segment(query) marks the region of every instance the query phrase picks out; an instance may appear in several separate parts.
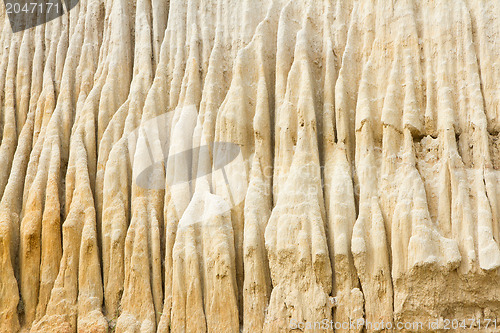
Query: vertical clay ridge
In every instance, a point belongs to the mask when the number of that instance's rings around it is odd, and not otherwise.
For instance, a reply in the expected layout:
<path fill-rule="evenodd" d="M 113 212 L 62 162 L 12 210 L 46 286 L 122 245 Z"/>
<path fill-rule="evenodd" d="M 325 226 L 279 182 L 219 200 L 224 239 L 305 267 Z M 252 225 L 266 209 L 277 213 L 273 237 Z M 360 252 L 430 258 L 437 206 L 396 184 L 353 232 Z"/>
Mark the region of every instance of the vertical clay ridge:
<path fill-rule="evenodd" d="M 0 332 L 296 332 L 298 323 L 338 322 L 337 327 L 312 327 L 311 332 L 398 332 L 373 323 L 422 322 L 424 332 L 432 320 L 500 320 L 500 147 L 500 50 L 500 3 L 496 0 L 428 1 L 201 0 L 79 0 L 70 11 L 46 23 L 14 34 L 5 5 L 0 7 Z"/>

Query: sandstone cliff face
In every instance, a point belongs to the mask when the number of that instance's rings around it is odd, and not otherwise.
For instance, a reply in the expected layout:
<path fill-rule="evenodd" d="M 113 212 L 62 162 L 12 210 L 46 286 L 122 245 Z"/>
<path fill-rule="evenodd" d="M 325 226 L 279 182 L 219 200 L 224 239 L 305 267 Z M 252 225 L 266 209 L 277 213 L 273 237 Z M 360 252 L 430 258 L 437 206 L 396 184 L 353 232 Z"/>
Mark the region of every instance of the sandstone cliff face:
<path fill-rule="evenodd" d="M 500 3 L 496 0 L 412 0 L 386 1 L 342 0 L 244 1 L 222 0 L 81 0 L 69 13 L 29 30 L 13 33 L 4 6 L 0 6 L 0 203 L 0 332 L 292 332 L 294 323 L 366 321 L 380 323 L 421 322 L 426 332 L 430 321 L 467 320 L 467 328 L 484 331 L 485 320 L 500 320 L 500 88 Z M 338 332 L 360 332 L 364 328 L 343 325 Z M 366 332 L 381 330 L 367 325 Z M 334 331 L 316 327 L 310 331 Z M 492 323 L 486 331 L 497 331 Z"/>

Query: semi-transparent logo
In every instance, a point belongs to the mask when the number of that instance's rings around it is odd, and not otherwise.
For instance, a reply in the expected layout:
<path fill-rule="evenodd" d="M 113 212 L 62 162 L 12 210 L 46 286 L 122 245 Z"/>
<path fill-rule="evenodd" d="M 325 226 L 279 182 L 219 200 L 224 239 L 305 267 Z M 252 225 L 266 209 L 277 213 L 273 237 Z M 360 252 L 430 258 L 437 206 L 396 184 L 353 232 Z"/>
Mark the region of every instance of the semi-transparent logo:
<path fill-rule="evenodd" d="M 226 213 L 233 207 L 244 201 L 247 188 L 247 167 L 239 145 L 231 142 L 202 142 L 200 127 L 197 128 L 198 112 L 196 106 L 189 106 L 176 109 L 144 122 L 128 135 L 128 149 L 133 167 L 132 176 L 137 186 L 149 190 L 159 190 L 168 187 L 171 194 L 171 202 L 178 213 L 182 215 L 186 210 L 193 210 L 195 206 L 205 213 L 195 214 L 190 214 L 189 220 L 183 219 L 179 227 L 208 220 L 212 217 Z M 197 143 L 196 137 L 200 138 L 201 143 Z"/>
<path fill-rule="evenodd" d="M 78 4 L 79 0 L 41 0 L 4 0 L 5 7 L 13 32 L 19 32 L 48 22 L 68 12 Z"/>

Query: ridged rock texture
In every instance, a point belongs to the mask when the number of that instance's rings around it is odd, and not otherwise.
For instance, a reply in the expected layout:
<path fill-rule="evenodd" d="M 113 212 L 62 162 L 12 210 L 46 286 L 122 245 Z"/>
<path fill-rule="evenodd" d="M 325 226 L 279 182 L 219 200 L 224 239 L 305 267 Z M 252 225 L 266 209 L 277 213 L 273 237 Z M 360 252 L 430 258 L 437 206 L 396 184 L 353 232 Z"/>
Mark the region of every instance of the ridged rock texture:
<path fill-rule="evenodd" d="M 81 0 L 71 12 L 29 30 L 13 33 L 3 5 L 0 9 L 0 273 L 0 332 L 292 332 L 291 322 L 312 323 L 326 319 L 341 323 L 363 319 L 369 322 L 443 322 L 448 319 L 484 321 L 500 319 L 500 1 L 491 0 Z M 338 332 L 362 332 L 362 327 L 344 326 Z M 237 153 L 224 160 L 229 150 Z M 316 327 L 310 331 L 333 331 Z"/>

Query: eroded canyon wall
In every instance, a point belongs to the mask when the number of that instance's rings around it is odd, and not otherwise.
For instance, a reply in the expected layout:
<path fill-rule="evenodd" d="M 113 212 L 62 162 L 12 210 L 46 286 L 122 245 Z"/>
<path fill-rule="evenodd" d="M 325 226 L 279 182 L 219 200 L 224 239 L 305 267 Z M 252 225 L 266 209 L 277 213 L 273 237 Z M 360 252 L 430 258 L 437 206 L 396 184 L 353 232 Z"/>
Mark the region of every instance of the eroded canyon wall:
<path fill-rule="evenodd" d="M 484 321 L 500 319 L 500 113 L 500 2 L 496 0 L 240 0 L 82 0 L 68 13 L 33 28 L 13 33 L 4 6 L 0 6 L 0 225 L 0 332 L 291 332 L 295 323 L 366 321 L 370 323 L 421 322 L 427 332 L 431 321 L 466 320 L 469 329 L 484 331 Z M 378 331 L 370 325 L 336 327 L 338 332 Z"/>

